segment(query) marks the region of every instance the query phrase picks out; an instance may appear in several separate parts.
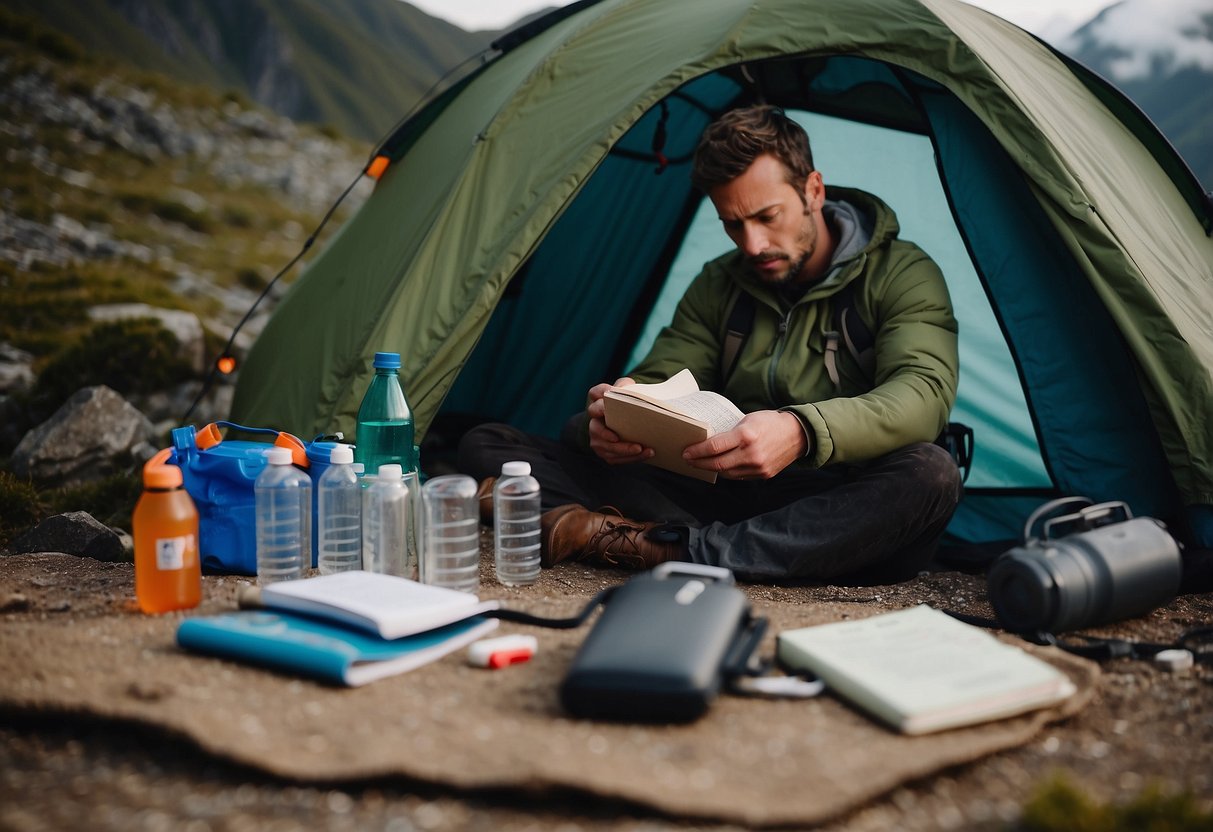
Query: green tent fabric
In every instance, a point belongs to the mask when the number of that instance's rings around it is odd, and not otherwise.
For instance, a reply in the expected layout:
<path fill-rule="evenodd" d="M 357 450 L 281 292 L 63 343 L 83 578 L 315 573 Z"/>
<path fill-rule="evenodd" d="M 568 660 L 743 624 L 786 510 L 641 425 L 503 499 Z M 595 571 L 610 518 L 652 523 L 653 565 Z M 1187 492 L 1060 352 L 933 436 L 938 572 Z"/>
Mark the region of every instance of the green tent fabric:
<path fill-rule="evenodd" d="M 1213 547 L 1213 215 L 1207 196 L 1163 138 L 1120 93 L 1021 30 L 958 0 L 583 0 L 508 35 L 482 65 L 406 123 L 382 145 L 392 162 L 371 197 L 302 275 L 260 336 L 240 373 L 232 418 L 304 435 L 342 430 L 349 434 L 377 350 L 397 350 L 420 435 L 453 437 L 459 419 L 498 418 L 550 435 L 582 402 L 589 385 L 622 374 L 675 276 L 702 200 L 688 185 L 689 154 L 701 130 L 720 111 L 762 99 L 803 115 L 874 127 L 896 137 L 931 143 L 939 200 L 907 196 L 898 214 L 934 216 L 956 236 L 958 255 L 934 252 L 953 290 L 962 331 L 961 413 L 977 420 L 977 453 L 993 451 L 984 482 L 970 487 L 951 530 L 968 541 L 1012 538 L 1032 506 L 1057 493 L 1127 501 L 1136 513 L 1164 517 L 1186 540 Z M 976 333 L 997 328 L 987 345 L 965 339 L 967 325 Z M 1010 400 L 993 396 L 1010 385 Z"/>

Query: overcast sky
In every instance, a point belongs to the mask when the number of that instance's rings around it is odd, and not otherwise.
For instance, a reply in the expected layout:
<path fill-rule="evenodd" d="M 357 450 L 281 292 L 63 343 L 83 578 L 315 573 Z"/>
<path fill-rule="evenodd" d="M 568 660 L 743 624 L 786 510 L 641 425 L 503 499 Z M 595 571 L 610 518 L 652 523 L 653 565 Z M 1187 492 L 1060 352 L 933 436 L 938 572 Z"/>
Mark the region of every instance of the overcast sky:
<path fill-rule="evenodd" d="M 973 4 L 985 8 L 1026 29 L 1046 38 L 1068 34 L 1070 30 L 1093 17 L 1100 9 L 1110 4 L 1113 0 L 971 0 Z M 433 15 L 446 19 L 468 30 L 504 28 L 525 14 L 541 9 L 566 4 L 557 0 L 407 0 L 414 5 Z M 682 0 L 690 4 L 694 0 Z"/>

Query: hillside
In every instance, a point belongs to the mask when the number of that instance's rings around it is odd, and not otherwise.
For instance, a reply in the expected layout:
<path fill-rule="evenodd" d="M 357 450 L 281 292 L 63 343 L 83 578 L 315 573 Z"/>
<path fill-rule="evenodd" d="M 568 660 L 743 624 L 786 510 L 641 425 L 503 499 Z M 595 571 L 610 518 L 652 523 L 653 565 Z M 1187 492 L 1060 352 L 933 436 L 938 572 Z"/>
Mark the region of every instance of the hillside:
<path fill-rule="evenodd" d="M 382 137 L 446 71 L 488 46 L 494 32 L 470 33 L 397 0 L 5 0 L 10 11 L 35 18 L 75 39 L 89 52 L 119 58 L 141 68 L 162 73 L 182 81 L 240 93 L 255 102 L 293 120 L 330 125 L 344 133 L 370 142 Z"/>
<path fill-rule="evenodd" d="M 369 191 L 371 182 L 358 176 L 371 148 L 273 115 L 239 97 L 173 81 L 88 55 L 79 44 L 0 11 L 0 195 L 0 348 L 0 462 L 30 426 L 40 423 L 79 387 L 103 382 L 138 403 L 159 428 L 178 426 L 213 358 L 271 279 L 298 254 L 330 205 L 352 182 L 359 184 L 325 231 L 330 234 Z M 132 303 L 198 317 L 188 362 L 183 344 L 164 340 L 164 331 L 138 322 L 100 323 L 95 307 Z M 235 346 L 237 355 L 251 342 L 277 299 L 303 268 L 292 269 L 248 322 Z M 222 388 L 207 413 L 227 414 Z"/>
<path fill-rule="evenodd" d="M 1143 110 L 1183 156 L 1207 190 L 1213 189 L 1213 4 L 1200 0 L 1124 0 L 1107 8 L 1058 44 L 1061 49 L 1116 84 Z"/>

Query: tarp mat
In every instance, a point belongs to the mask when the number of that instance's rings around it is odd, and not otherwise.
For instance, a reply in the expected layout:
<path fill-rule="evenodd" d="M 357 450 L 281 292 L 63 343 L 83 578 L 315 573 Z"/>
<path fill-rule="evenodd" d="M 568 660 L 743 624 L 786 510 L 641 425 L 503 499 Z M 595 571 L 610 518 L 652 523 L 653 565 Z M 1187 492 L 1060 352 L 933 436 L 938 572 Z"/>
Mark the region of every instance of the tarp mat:
<path fill-rule="evenodd" d="M 901 784 L 1029 742 L 1046 724 L 1074 715 L 1091 699 L 1099 675 L 1097 665 L 1051 649 L 1027 647 L 1071 676 L 1079 692 L 1059 707 L 984 725 L 920 737 L 899 736 L 829 696 L 799 702 L 721 695 L 702 720 L 679 726 L 607 723 L 570 719 L 559 707 L 557 685 L 588 628 L 558 632 L 503 623 L 499 633 L 528 632 L 539 636 L 540 650 L 530 663 L 493 672 L 472 667 L 458 653 L 415 671 L 349 690 L 181 651 L 174 643 L 175 630 L 185 615 L 143 616 L 134 607 L 132 566 L 44 554 L 0 558 L 0 709 L 18 713 L 105 718 L 141 723 L 187 738 L 211 754 L 299 782 L 346 783 L 396 777 L 460 791 L 499 789 L 583 793 L 639 806 L 672 816 L 757 826 L 818 824 L 853 809 Z M 536 586 L 508 591 L 486 577 L 480 594 L 544 616 L 572 615 L 597 590 L 624 577 L 574 566 L 544 572 Z M 755 611 L 772 619 L 763 654 L 772 655 L 774 634 L 781 630 L 878 613 L 882 607 L 848 600 L 814 601 L 806 589 L 747 586 Z M 233 609 L 240 578 L 207 576 L 203 605 L 187 614 L 215 614 Z"/>

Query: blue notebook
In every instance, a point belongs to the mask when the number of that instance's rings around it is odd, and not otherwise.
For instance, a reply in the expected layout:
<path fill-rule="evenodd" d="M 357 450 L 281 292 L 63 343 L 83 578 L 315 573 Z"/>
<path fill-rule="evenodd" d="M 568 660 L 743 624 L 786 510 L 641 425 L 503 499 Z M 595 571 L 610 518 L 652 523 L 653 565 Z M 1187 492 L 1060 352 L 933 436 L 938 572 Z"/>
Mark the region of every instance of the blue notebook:
<path fill-rule="evenodd" d="M 396 639 L 385 639 L 344 626 L 284 612 L 244 611 L 215 616 L 186 619 L 177 629 L 177 641 L 180 646 L 193 651 L 260 665 L 347 686 L 358 686 L 432 662 L 481 638 L 498 626 L 498 620 L 474 616 L 443 627 Z"/>

